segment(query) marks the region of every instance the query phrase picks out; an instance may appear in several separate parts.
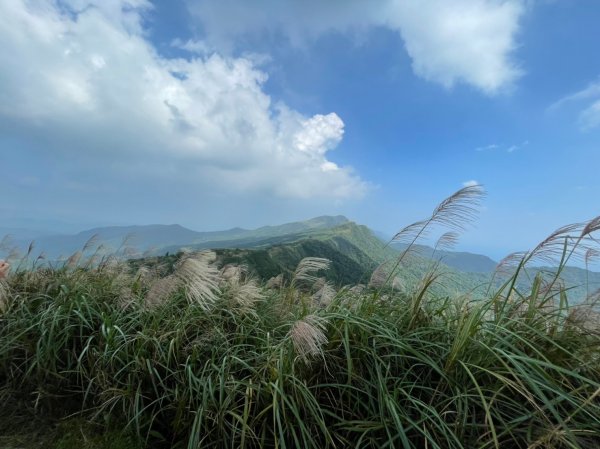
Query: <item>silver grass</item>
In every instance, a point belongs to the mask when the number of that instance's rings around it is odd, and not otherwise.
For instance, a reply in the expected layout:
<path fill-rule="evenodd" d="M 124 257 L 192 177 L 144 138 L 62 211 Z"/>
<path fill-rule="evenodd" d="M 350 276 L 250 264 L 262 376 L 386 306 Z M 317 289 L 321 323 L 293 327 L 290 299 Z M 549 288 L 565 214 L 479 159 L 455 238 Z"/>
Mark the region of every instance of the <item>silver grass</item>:
<path fill-rule="evenodd" d="M 393 236 L 392 241 L 395 242 L 407 244 L 407 245 L 413 243 L 420 237 L 424 237 L 427 235 L 428 231 L 429 220 L 421 220 L 404 227 Z"/>
<path fill-rule="evenodd" d="M 8 308 L 8 297 L 9 299 L 8 290 L 8 286 L 5 282 L 4 280 L 0 279 L 0 314 L 1 314 L 5 313 Z"/>
<path fill-rule="evenodd" d="M 324 319 L 312 314 L 306 316 L 302 319 L 295 322 L 287 335 L 291 339 L 296 354 L 307 364 L 311 358 L 318 356 L 323 356 L 323 347 L 328 341 L 325 332 L 327 323 Z"/>
<path fill-rule="evenodd" d="M 283 285 L 284 280 L 283 275 L 284 274 L 280 274 L 276 276 L 269 279 L 266 284 L 266 288 L 271 289 L 280 289 Z"/>
<path fill-rule="evenodd" d="M 348 291 L 350 293 L 354 295 L 358 295 L 362 294 L 365 291 L 366 287 L 364 284 L 358 284 L 356 285 L 351 287 Z"/>
<path fill-rule="evenodd" d="M 403 243 L 407 246 L 397 259 L 395 264 L 380 288 L 387 284 L 391 279 L 402 262 L 409 254 L 415 250 L 414 245 L 418 240 L 427 236 L 435 225 L 449 228 L 455 231 L 464 231 L 469 223 L 473 221 L 477 216 L 482 201 L 485 196 L 485 191 L 481 185 L 473 185 L 464 187 L 456 192 L 452 195 L 441 202 L 434 210 L 429 218 L 411 224 L 400 230 L 390 241 L 388 245 L 393 242 Z"/>
<path fill-rule="evenodd" d="M 324 277 L 319 277 L 315 282 L 312 287 L 313 291 L 317 291 L 321 289 L 327 282 L 326 278 Z"/>
<path fill-rule="evenodd" d="M 234 285 L 241 283 L 243 279 L 246 275 L 248 271 L 246 267 L 238 265 L 229 264 L 220 269 L 220 278 L 222 282 L 227 284 Z"/>
<path fill-rule="evenodd" d="M 328 269 L 331 263 L 330 260 L 324 258 L 310 257 L 306 257 L 300 261 L 294 273 L 292 283 L 293 284 L 300 282 L 305 282 L 313 285 L 318 279 L 316 275 L 319 271 Z"/>
<path fill-rule="evenodd" d="M 583 229 L 581 235 L 581 237 L 592 236 L 590 235 L 599 230 L 600 230 L 600 216 L 597 216 L 588 222 Z"/>
<path fill-rule="evenodd" d="M 141 256 L 141 254 L 137 249 L 137 248 L 131 246 L 127 246 L 123 248 L 123 256 L 128 259 L 136 258 Z"/>
<path fill-rule="evenodd" d="M 182 284 L 181 279 L 174 275 L 170 275 L 163 278 L 157 279 L 152 285 L 144 299 L 144 305 L 149 308 L 153 308 L 163 303 L 177 291 Z"/>
<path fill-rule="evenodd" d="M 519 251 L 511 253 L 503 258 L 495 267 L 494 273 L 500 275 L 512 275 L 516 267 L 523 262 L 525 262 L 528 253 L 523 251 Z"/>
<path fill-rule="evenodd" d="M 67 267 L 72 269 L 77 267 L 80 261 L 82 256 L 82 251 L 78 251 L 74 253 L 67 259 L 66 265 Z"/>
<path fill-rule="evenodd" d="M 219 284 L 219 270 L 211 262 L 215 260 L 216 256 L 213 251 L 204 251 L 187 257 L 182 260 L 176 270 L 176 276 L 182 281 L 186 291 L 186 296 L 189 302 L 198 304 L 202 309 L 208 309 L 217 299 L 220 293 Z"/>
<path fill-rule="evenodd" d="M 95 246 L 99 239 L 99 234 L 95 233 L 97 234 L 94 234 L 87 240 L 82 249 L 81 252 L 85 252 L 92 248 L 94 246 Z"/>
<path fill-rule="evenodd" d="M 124 236 L 121 243 L 121 247 L 123 247 L 128 246 L 134 242 L 135 238 L 135 233 L 131 232 Z"/>
<path fill-rule="evenodd" d="M 121 279 L 125 276 L 129 276 L 129 265 L 125 262 L 117 257 L 112 255 L 105 259 L 99 268 L 102 272 L 106 273 L 116 278 Z"/>
<path fill-rule="evenodd" d="M 577 249 L 572 245 L 579 241 L 577 234 L 581 233 L 585 223 L 574 223 L 559 228 L 552 233 L 536 246 L 528 255 L 528 262 L 532 261 L 552 264 L 561 259 L 565 253 L 569 251 L 570 248 L 574 250 Z"/>
<path fill-rule="evenodd" d="M 234 284 L 231 284 L 227 292 L 229 299 L 231 309 L 242 314 L 251 315 L 256 315 L 255 311 L 257 303 L 263 300 L 265 296 L 261 288 L 257 284 L 255 280 L 251 279 L 244 282 L 238 282 Z"/>
<path fill-rule="evenodd" d="M 600 250 L 599 250 L 595 248 L 588 248 L 585 253 L 584 257 L 584 261 L 586 266 L 586 268 L 594 261 L 600 257 Z"/>
<path fill-rule="evenodd" d="M 386 283 L 389 279 L 392 269 L 392 265 L 393 261 L 388 260 L 380 264 L 373 272 L 370 278 L 368 285 L 373 288 L 380 288 L 384 287 Z"/>
<path fill-rule="evenodd" d="M 440 236 L 436 243 L 434 250 L 451 250 L 455 247 L 458 242 L 459 238 L 459 234 L 454 231 L 448 231 Z"/>
<path fill-rule="evenodd" d="M 392 281 L 391 286 L 393 290 L 400 291 L 404 291 L 406 290 L 406 286 L 404 282 L 401 278 L 397 277 L 395 277 Z"/>
<path fill-rule="evenodd" d="M 134 276 L 135 279 L 138 280 L 144 284 L 148 282 L 153 278 L 152 274 L 152 270 L 146 266 L 140 266 L 136 272 Z"/>
<path fill-rule="evenodd" d="M 481 202 L 485 195 L 482 185 L 473 185 L 464 187 L 440 203 L 434 211 L 431 217 L 431 221 L 440 224 L 444 225 L 459 231 L 465 230 L 466 226 L 477 218 Z"/>
<path fill-rule="evenodd" d="M 597 300 L 591 300 L 589 298 L 584 303 L 571 307 L 568 316 L 567 321 L 571 324 L 590 332 L 598 334 L 600 333 L 600 313 Z"/>
<path fill-rule="evenodd" d="M 121 310 L 125 310 L 130 308 L 134 303 L 136 299 L 132 289 L 130 286 L 123 286 L 120 290 L 118 299 L 117 304 Z"/>
<path fill-rule="evenodd" d="M 317 304 L 321 306 L 325 306 L 329 305 L 337 293 L 334 287 L 330 283 L 326 282 L 310 297 Z"/>
<path fill-rule="evenodd" d="M 391 241 L 409 244 L 409 249 L 418 239 L 427 235 L 434 224 L 441 225 L 456 231 L 462 231 L 466 229 L 467 225 L 477 217 L 478 211 L 482 200 L 485 196 L 485 192 L 481 185 L 465 186 L 443 201 L 435 208 L 430 217 L 424 220 L 418 221 L 407 226 L 394 235 Z"/>
<path fill-rule="evenodd" d="M 592 238 L 591 234 L 600 228 L 600 217 L 596 217 L 588 222 L 568 224 L 557 229 L 549 235 L 530 251 L 525 251 L 513 253 L 506 257 L 496 266 L 496 273 L 510 273 L 510 271 L 520 265 L 525 265 L 531 263 L 554 265 L 559 262 L 568 260 L 581 261 L 588 263 L 598 252 L 593 246 L 598 242 Z"/>

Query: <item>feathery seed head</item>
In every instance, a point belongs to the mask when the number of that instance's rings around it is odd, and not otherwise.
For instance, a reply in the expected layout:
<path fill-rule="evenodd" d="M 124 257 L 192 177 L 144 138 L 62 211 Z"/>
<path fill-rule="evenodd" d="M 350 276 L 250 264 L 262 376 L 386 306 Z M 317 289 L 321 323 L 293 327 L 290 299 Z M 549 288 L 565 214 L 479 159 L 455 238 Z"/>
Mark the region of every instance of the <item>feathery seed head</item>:
<path fill-rule="evenodd" d="M 250 279 L 242 283 L 238 282 L 234 284 L 231 284 L 227 292 L 228 297 L 230 298 L 231 308 L 240 312 L 243 314 L 248 314 L 255 315 L 255 310 L 257 303 L 265 298 L 265 296 L 262 290 L 254 280 Z"/>
<path fill-rule="evenodd" d="M 276 276 L 269 279 L 266 284 L 266 288 L 271 289 L 280 289 L 283 285 L 284 280 L 283 275 L 284 274 L 280 274 Z"/>
<path fill-rule="evenodd" d="M 440 203 L 434 211 L 431 217 L 432 222 L 444 225 L 459 231 L 464 230 L 468 224 L 476 218 L 482 201 L 485 196 L 485 191 L 481 185 L 471 185 L 462 188 Z"/>
<path fill-rule="evenodd" d="M 319 271 L 328 269 L 331 263 L 330 260 L 324 258 L 310 257 L 306 257 L 300 261 L 295 271 L 292 283 L 303 281 L 310 284 L 314 284 L 318 279 L 316 275 Z"/>
<path fill-rule="evenodd" d="M 505 257 L 496 265 L 495 269 L 495 273 L 501 275 L 509 275 L 513 274 L 516 268 L 527 256 L 527 252 L 519 251 L 521 252 L 514 252 L 510 254 Z"/>
<path fill-rule="evenodd" d="M 600 216 L 597 216 L 588 222 L 585 226 L 582 231 L 581 236 L 582 237 L 588 236 L 597 231 L 600 230 Z"/>
<path fill-rule="evenodd" d="M 240 283 L 247 272 L 247 267 L 243 266 L 228 264 L 221 269 L 220 274 L 221 280 L 225 283 L 231 284 L 232 285 Z"/>
<path fill-rule="evenodd" d="M 216 258 L 216 254 L 211 251 L 204 251 L 199 253 L 186 257 L 180 262 L 175 274 L 182 281 L 186 291 L 186 296 L 190 302 L 196 303 L 206 309 L 217 300 L 217 295 L 220 294 L 219 285 L 219 271 L 212 263 Z"/>
<path fill-rule="evenodd" d="M 480 205 L 485 195 L 485 191 L 481 185 L 474 185 L 464 187 L 440 203 L 434 210 L 429 218 L 411 224 L 400 230 L 392 239 L 392 241 L 408 244 L 409 248 L 419 239 L 427 236 L 431 229 L 431 225 L 436 224 L 459 231 L 464 231 L 469 223 L 473 221 L 477 216 Z"/>
<path fill-rule="evenodd" d="M 600 250 L 599 250 L 595 248 L 588 248 L 585 253 L 584 260 L 584 261 L 586 265 L 587 266 L 599 257 L 600 257 Z"/>
<path fill-rule="evenodd" d="M 66 265 L 67 267 L 72 269 L 78 266 L 79 262 L 80 261 L 82 256 L 82 251 L 78 251 L 74 253 L 67 259 Z"/>
<path fill-rule="evenodd" d="M 323 354 L 322 348 L 328 341 L 325 332 L 327 323 L 324 319 L 312 314 L 306 316 L 302 319 L 295 322 L 288 334 L 293 344 L 294 349 L 297 355 L 307 364 L 310 358 Z"/>
<path fill-rule="evenodd" d="M 153 308 L 161 304 L 166 300 L 174 293 L 178 290 L 182 283 L 180 279 L 174 275 L 170 275 L 163 278 L 157 279 L 152 285 L 144 299 L 145 306 L 149 308 Z"/>
<path fill-rule="evenodd" d="M 311 298 L 315 303 L 321 306 L 325 306 L 329 305 L 337 293 L 333 286 L 329 283 L 325 282 L 318 291 L 314 293 Z"/>
<path fill-rule="evenodd" d="M 384 287 L 389 278 L 392 267 L 392 261 L 388 260 L 380 264 L 373 272 L 368 283 L 369 287 L 374 288 L 380 288 Z"/>
<path fill-rule="evenodd" d="M 568 316 L 568 322 L 589 332 L 600 334 L 600 312 L 596 304 L 584 303 L 579 305 L 571 307 Z"/>
<path fill-rule="evenodd" d="M 85 252 L 95 246 L 98 241 L 100 236 L 96 233 L 89 238 L 84 245 L 81 251 L 81 252 Z"/>
<path fill-rule="evenodd" d="M 365 291 L 366 287 L 364 284 L 358 284 L 356 285 L 351 287 L 348 291 L 350 293 L 355 295 L 359 295 L 361 294 Z"/>
<path fill-rule="evenodd" d="M 458 233 L 453 231 L 449 231 L 441 235 L 438 240 L 435 246 L 436 250 L 452 250 L 456 245 L 458 243 L 459 237 Z"/>

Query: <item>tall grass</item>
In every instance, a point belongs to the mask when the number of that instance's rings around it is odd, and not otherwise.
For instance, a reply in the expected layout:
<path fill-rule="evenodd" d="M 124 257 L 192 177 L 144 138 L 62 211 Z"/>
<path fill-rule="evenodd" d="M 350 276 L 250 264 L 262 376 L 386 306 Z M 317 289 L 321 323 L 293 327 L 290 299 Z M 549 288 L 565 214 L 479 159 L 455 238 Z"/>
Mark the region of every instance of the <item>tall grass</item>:
<path fill-rule="evenodd" d="M 146 444 L 157 447 L 205 448 L 256 448 L 596 448 L 600 446 L 600 329 L 593 303 L 572 307 L 558 279 L 537 278 L 529 292 L 517 291 L 516 277 L 541 249 L 521 254 L 512 274 L 503 275 L 504 286 L 484 300 L 432 296 L 429 287 L 440 280 L 434 266 L 417 290 L 403 293 L 385 286 L 335 290 L 318 277 L 328 262 L 313 258 L 302 262 L 293 279 L 271 283 L 271 289 L 257 284 L 243 267 L 216 267 L 209 252 L 185 255 L 172 272 L 158 267 L 131 272 L 129 266 L 112 261 L 82 268 L 71 263 L 59 268 L 18 271 L 2 282 L 2 311 L 0 317 L 0 397 L 6 407 L 28 407 L 59 417 L 75 414 L 135 431 Z M 559 259 L 558 269 L 579 252 L 578 245 L 589 244 L 594 229 L 585 224 L 549 241 Z M 449 221 L 471 217 L 472 209 L 447 209 Z M 412 227 L 413 237 L 424 233 Z M 420 223 L 429 228 L 434 219 Z M 560 238 L 564 250 L 556 252 Z"/>

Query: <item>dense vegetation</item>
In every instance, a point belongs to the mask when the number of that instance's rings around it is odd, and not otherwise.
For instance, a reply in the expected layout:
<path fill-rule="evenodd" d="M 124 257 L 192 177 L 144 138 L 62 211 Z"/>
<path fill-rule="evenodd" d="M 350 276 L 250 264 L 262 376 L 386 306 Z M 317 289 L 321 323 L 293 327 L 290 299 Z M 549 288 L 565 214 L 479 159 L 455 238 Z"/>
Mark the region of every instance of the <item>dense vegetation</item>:
<path fill-rule="evenodd" d="M 592 234 L 600 228 L 600 220 L 558 230 L 530 252 L 513 255 L 502 262 L 502 287 L 491 289 L 484 300 L 437 295 L 432 286 L 446 282 L 434 263 L 415 287 L 391 288 L 396 271 L 410 260 L 410 246 L 434 224 L 459 228 L 471 217 L 479 191 L 467 187 L 440 205 L 428 219 L 400 230 L 394 239 L 408 242 L 407 250 L 374 271 L 369 287 L 337 289 L 322 278 L 330 264 L 324 258 L 304 257 L 288 278 L 274 278 L 266 285 L 256 282 L 243 267 L 227 265 L 212 252 L 191 253 L 172 261 L 173 266 L 133 267 L 109 258 L 92 267 L 74 259 L 60 268 L 16 271 L 0 283 L 0 397 L 5 422 L 22 422 L 26 410 L 59 419 L 76 414 L 116 437 L 93 439 L 123 446 L 313 448 L 340 447 L 473 448 L 593 448 L 600 446 L 600 324 L 592 295 L 585 304 L 573 306 L 557 277 L 571 257 L 591 257 Z M 558 258 L 557 276 L 550 280 L 537 276 L 528 291 L 520 290 L 516 282 L 519 272 L 533 260 Z M 438 245 L 447 246 L 456 236 L 445 233 Z"/>

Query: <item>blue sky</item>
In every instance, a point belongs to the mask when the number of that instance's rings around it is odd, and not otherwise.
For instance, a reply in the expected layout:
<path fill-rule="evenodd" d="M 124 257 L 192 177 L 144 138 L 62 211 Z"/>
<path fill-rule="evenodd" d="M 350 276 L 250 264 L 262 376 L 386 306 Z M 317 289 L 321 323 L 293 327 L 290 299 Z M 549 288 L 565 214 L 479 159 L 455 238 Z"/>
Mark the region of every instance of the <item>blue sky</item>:
<path fill-rule="evenodd" d="M 600 4 L 570 0 L 471 0 L 285 1 L 199 0 L 195 1 L 97 0 L 14 1 L 0 3 L 0 172 L 6 189 L 0 207 L 0 221 L 10 226 L 76 229 L 108 224 L 179 223 L 198 230 L 262 226 L 327 214 L 344 214 L 375 229 L 391 233 L 403 225 L 426 216 L 439 201 L 470 181 L 482 182 L 489 194 L 476 227 L 464 236 L 460 248 L 497 256 L 530 247 L 560 225 L 590 218 L 600 213 L 598 168 L 600 164 L 600 26 Z"/>

